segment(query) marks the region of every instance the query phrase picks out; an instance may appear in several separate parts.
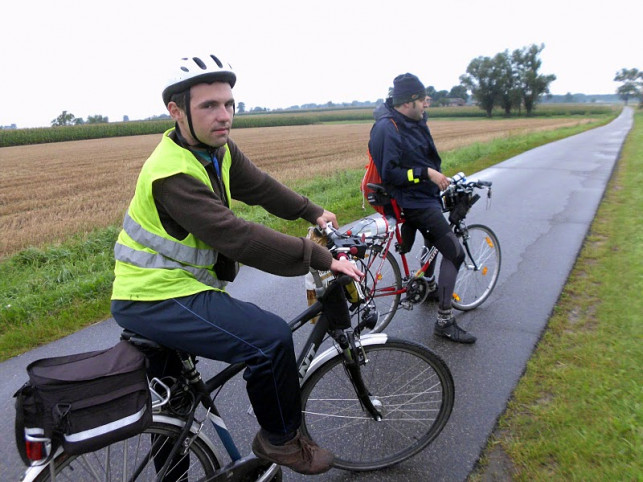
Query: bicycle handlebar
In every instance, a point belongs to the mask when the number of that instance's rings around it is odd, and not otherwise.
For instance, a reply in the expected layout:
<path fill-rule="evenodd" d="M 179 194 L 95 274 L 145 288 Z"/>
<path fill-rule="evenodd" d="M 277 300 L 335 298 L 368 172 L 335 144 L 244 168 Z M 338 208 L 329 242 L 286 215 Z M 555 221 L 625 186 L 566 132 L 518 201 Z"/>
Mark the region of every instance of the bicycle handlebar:
<path fill-rule="evenodd" d="M 451 178 L 449 178 L 451 185 L 446 189 L 463 188 L 489 188 L 493 185 L 491 181 L 483 181 L 481 180 L 467 181 L 467 179 L 463 172 L 459 172 Z"/>
<path fill-rule="evenodd" d="M 336 259 L 343 257 L 353 256 L 362 259 L 366 256 L 367 246 L 361 236 L 355 236 L 347 234 L 342 234 L 329 223 L 328 223 L 323 231 L 327 238 L 327 247 Z"/>

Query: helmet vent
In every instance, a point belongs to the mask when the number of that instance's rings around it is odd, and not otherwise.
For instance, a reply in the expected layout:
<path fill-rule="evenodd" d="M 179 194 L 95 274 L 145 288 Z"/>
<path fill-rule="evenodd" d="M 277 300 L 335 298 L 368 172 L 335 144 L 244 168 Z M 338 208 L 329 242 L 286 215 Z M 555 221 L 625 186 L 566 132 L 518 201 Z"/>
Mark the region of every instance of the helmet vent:
<path fill-rule="evenodd" d="M 206 70 L 207 68 L 206 64 L 199 58 L 197 57 L 193 57 L 193 61 L 203 70 Z"/>
<path fill-rule="evenodd" d="M 210 56 L 213 60 L 218 66 L 219 68 L 223 68 L 223 63 L 215 56 L 211 54 Z"/>

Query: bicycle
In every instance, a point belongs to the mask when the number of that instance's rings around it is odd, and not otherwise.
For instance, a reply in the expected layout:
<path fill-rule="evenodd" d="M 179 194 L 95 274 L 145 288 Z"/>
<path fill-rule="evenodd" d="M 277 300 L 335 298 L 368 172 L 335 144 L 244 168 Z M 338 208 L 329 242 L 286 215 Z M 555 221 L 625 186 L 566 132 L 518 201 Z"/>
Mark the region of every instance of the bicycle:
<path fill-rule="evenodd" d="M 302 393 L 303 416 L 301 430 L 320 445 L 326 447 L 341 447 L 333 466 L 353 471 L 369 471 L 392 466 L 413 456 L 430 444 L 440 433 L 449 419 L 454 403 L 454 384 L 449 368 L 440 357 L 423 345 L 381 334 L 361 335 L 352 328 L 344 290 L 354 281 L 346 276 L 340 276 L 318 292 L 318 300 L 288 323 L 293 333 L 307 325 L 309 320 L 319 317 L 297 357 Z M 78 480 L 197 480 L 219 481 L 238 480 L 282 480 L 281 467 L 248 454 L 242 457 L 214 402 L 225 384 L 244 369 L 244 364 L 229 365 L 205 382 L 197 370 L 193 356 L 165 348 L 132 332 L 123 331 L 122 337 L 150 356 L 178 356 L 182 370 L 178 376 L 151 377 L 150 385 L 153 401 L 153 424 L 145 432 L 97 451 L 73 457 L 59 449 L 28 469 L 22 481 Z M 329 229 L 333 256 L 364 256 L 368 248 L 359 237 L 344 235 Z M 204 431 L 205 419 L 211 421 L 229 459 L 226 463 Z M 325 339 L 332 340 L 332 345 L 319 352 Z"/>
<path fill-rule="evenodd" d="M 389 205 L 394 215 L 379 215 L 365 218 L 345 229 L 346 234 L 362 235 L 369 248 L 366 256 L 355 260 L 361 271 L 366 274 L 361 284 L 362 298 L 352 300 L 350 308 L 357 321 L 357 328 L 375 333 L 382 332 L 389 324 L 399 307 L 409 310 L 426 299 L 429 294 L 429 284 L 426 274 L 432 274 L 438 262 L 438 248 L 424 246 L 420 255 L 421 265 L 417 271 L 411 273 L 406 256 L 411 247 L 404 244 L 401 229 L 405 220 L 402 210 L 381 184 L 368 184 L 371 191 L 369 202 L 375 205 Z M 452 306 L 461 311 L 468 311 L 477 308 L 489 297 L 497 282 L 501 264 L 501 252 L 498 238 L 490 228 L 481 224 L 466 225 L 465 218 L 472 205 L 481 198 L 474 189 L 486 189 L 488 200 L 491 196 L 491 181 L 468 181 L 462 172 L 451 178 L 450 186 L 441 193 L 442 211 L 449 214 L 450 227 L 463 245 L 466 255 L 465 260 L 459 270 L 453 295 Z M 403 270 L 403 277 L 399 264 L 391 252 L 393 241 L 395 250 L 400 256 Z"/>

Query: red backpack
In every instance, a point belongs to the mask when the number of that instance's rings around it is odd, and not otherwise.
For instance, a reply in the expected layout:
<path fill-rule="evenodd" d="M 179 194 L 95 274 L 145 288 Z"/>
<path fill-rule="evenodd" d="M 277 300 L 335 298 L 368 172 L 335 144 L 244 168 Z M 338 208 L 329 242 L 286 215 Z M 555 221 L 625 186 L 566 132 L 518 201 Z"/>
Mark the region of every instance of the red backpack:
<path fill-rule="evenodd" d="M 362 204 L 362 208 L 365 209 L 365 200 L 380 214 L 384 215 L 384 204 L 377 201 L 373 195 L 374 191 L 368 187 L 368 184 L 382 184 L 382 180 L 370 153 L 370 149 L 367 148 L 367 150 L 369 161 L 365 167 L 366 171 L 361 182 L 360 189 L 363 195 Z M 393 119 L 389 118 L 396 128 L 399 132 L 397 125 Z"/>

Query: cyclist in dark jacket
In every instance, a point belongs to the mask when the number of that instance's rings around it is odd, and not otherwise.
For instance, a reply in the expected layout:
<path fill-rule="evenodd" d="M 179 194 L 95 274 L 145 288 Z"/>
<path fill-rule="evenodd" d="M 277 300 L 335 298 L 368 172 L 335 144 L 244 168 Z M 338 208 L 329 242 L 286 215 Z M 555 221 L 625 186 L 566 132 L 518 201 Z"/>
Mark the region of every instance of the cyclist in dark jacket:
<path fill-rule="evenodd" d="M 408 73 L 395 77 L 392 96 L 374 112 L 376 121 L 370 133 L 369 149 L 384 185 L 403 210 L 406 220 L 403 234 L 407 237 L 417 229 L 421 232 L 427 246 L 434 245 L 443 256 L 438 284 L 430 279 L 430 287 L 436 286 L 430 297 L 439 301 L 437 318 L 434 331 L 436 335 L 461 343 L 474 343 L 477 338 L 458 326 L 452 312 L 451 302 L 458 271 L 464 259 L 464 250 L 442 213 L 440 198 L 440 191 L 448 187 L 449 179 L 441 173 L 441 161 L 427 124 L 427 114 L 425 110 L 429 105 L 425 87 L 415 75 Z"/>

